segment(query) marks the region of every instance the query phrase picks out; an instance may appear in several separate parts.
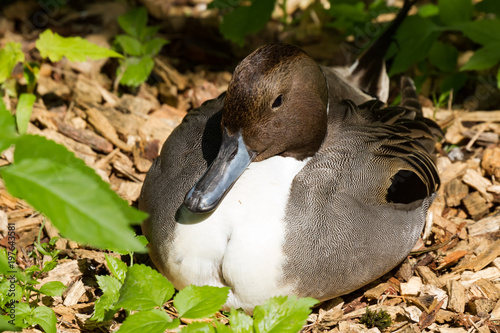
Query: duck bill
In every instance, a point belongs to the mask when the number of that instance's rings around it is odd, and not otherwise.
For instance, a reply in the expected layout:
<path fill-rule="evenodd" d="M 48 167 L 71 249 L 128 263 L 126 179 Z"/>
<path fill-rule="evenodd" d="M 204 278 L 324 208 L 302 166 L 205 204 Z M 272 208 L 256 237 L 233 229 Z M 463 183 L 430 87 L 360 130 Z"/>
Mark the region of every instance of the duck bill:
<path fill-rule="evenodd" d="M 194 186 L 187 194 L 184 200 L 185 207 L 194 213 L 200 214 L 212 212 L 217 207 L 236 181 L 241 175 L 256 156 L 256 153 L 247 149 L 240 131 L 230 137 L 224 128 L 221 146 L 218 155 L 203 175 Z"/>

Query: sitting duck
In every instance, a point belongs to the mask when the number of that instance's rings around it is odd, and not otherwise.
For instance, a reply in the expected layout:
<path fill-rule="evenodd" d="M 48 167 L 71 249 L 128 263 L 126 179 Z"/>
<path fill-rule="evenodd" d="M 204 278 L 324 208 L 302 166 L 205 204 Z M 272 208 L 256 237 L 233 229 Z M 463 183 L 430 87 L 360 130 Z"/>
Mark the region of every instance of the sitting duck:
<path fill-rule="evenodd" d="M 169 137 L 147 175 L 138 205 L 150 215 L 143 225 L 143 231 L 150 243 L 150 256 L 157 267 L 179 290 L 191 284 L 231 287 L 225 308 L 242 308 L 248 313 L 272 296 L 291 295 L 327 300 L 351 292 L 384 275 L 406 258 L 419 237 L 425 223 L 427 212 L 440 183 L 433 157 L 435 138 L 440 129 L 433 121 L 423 118 L 413 83 L 410 79 L 402 78 L 402 101 L 398 107 L 388 107 L 370 95 L 387 96 L 388 87 L 383 58 L 385 50 L 373 49 L 388 41 L 377 42 L 352 68 L 343 72 L 320 66 L 300 48 L 280 43 L 266 45 L 253 52 L 236 67 L 226 93 L 189 112 Z M 408 1 L 394 22 L 382 37 L 390 40 L 389 33 L 405 15 L 412 2 Z"/>

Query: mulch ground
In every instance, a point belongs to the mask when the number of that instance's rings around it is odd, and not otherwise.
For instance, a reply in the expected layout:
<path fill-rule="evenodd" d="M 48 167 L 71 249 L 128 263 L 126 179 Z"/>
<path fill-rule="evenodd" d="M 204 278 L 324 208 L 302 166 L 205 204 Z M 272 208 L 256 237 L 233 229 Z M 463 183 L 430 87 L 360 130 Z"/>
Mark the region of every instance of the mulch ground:
<path fill-rule="evenodd" d="M 429 223 L 411 255 L 393 271 L 362 289 L 322 304 L 310 316 L 303 332 L 379 332 L 376 328 L 369 329 L 358 321 L 367 309 L 386 309 L 394 322 L 385 332 L 500 332 L 500 182 L 500 111 L 469 111 L 450 107 L 437 109 L 426 96 L 420 96 L 426 115 L 436 120 L 447 134 L 437 145 L 437 163 L 441 178 L 441 186 L 436 199 L 429 211 Z M 166 21 L 157 20 L 171 42 L 156 60 L 152 79 L 137 89 L 117 88 L 113 80 L 117 64 L 111 60 L 70 63 L 66 61 L 42 64 L 36 93 L 37 97 L 28 132 L 44 136 L 64 145 L 93 168 L 117 193 L 131 204 L 135 206 L 146 173 L 166 138 L 189 110 L 224 92 L 231 77 L 230 71 L 238 59 L 250 50 L 233 48 L 217 34 L 217 17 L 205 13 L 203 0 L 194 5 L 181 2 L 163 9 L 170 19 Z M 115 331 L 124 319 L 124 313 L 118 313 L 112 321 L 104 323 L 89 322 L 94 303 L 102 293 L 97 287 L 95 275 L 110 274 L 105 264 L 104 251 L 81 247 L 70 240 L 60 239 L 56 244 L 61 251 L 57 268 L 41 278 L 41 283 L 57 280 L 69 287 L 61 297 L 44 297 L 41 302 L 54 310 L 58 318 L 58 332 Z M 82 20 L 79 9 L 65 10 L 51 16 L 46 26 L 64 35 L 84 35 L 92 42 L 109 46 L 110 36 L 117 33 L 116 16 L 126 11 L 122 4 L 91 4 L 84 5 L 90 16 Z M 0 181 L 0 246 L 6 246 L 7 223 L 16 223 L 18 263 L 22 270 L 36 263 L 31 254 L 44 218 L 24 202 L 9 195 Z M 16 2 L 4 8 L 0 18 L 0 47 L 9 41 L 21 42 L 25 53 L 34 60 L 41 60 L 34 46 L 37 33 L 29 33 L 23 19 L 32 15 L 29 3 Z M 332 51 L 321 33 L 302 41 L 309 52 L 321 59 Z M 251 38 L 248 49 L 265 42 L 277 34 L 286 39 L 292 32 L 279 30 Z M 42 241 L 46 242 L 59 233 L 47 220 L 42 231 Z M 12 163 L 12 151 L 8 150 L 0 156 L 0 166 Z M 4 97 L 8 107 L 14 110 L 17 99 Z M 331 59 L 331 63 L 339 63 L 338 51 Z M 17 71 L 20 83 L 22 79 L 22 71 Z M 476 97 L 480 101 L 485 94 Z"/>

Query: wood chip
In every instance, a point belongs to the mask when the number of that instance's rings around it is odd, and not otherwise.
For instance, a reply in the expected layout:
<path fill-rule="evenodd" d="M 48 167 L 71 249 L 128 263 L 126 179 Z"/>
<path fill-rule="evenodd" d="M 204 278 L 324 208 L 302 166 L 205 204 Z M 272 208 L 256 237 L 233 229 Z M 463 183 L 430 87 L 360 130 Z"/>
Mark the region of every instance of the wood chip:
<path fill-rule="evenodd" d="M 477 280 L 482 279 L 495 280 L 500 278 L 500 271 L 498 268 L 494 267 L 489 267 L 474 273 L 469 271 L 465 271 L 462 273 L 460 281 L 464 287 L 468 287 L 472 284 L 476 282 Z"/>
<path fill-rule="evenodd" d="M 466 288 L 458 281 L 454 280 L 449 282 L 447 285 L 448 295 L 449 293 L 449 299 L 447 308 L 452 311 L 460 313 L 464 313 L 465 309 L 465 302 L 466 304 L 465 294 Z"/>
<path fill-rule="evenodd" d="M 435 273 L 427 266 L 417 266 L 416 270 L 426 284 L 429 284 L 439 288 L 443 287 L 444 285 L 437 277 Z"/>
<path fill-rule="evenodd" d="M 468 232 L 470 236 L 476 236 L 488 233 L 492 233 L 500 230 L 500 214 L 495 214 L 495 215 L 488 217 L 482 219 L 478 221 L 471 225 L 467 226 Z"/>
<path fill-rule="evenodd" d="M 77 141 L 85 144 L 89 146 L 93 149 L 100 152 L 107 154 L 111 152 L 113 148 L 112 144 L 102 137 L 89 130 L 83 129 L 78 129 L 68 124 L 61 121 L 57 121 L 57 127 L 60 132 L 73 139 Z"/>
<path fill-rule="evenodd" d="M 95 108 L 90 108 L 86 110 L 88 117 L 89 121 L 99 133 L 107 139 L 117 147 L 127 152 L 132 151 L 132 147 L 119 139 L 118 135 L 115 129 L 108 120 L 106 116 L 102 112 Z"/>
<path fill-rule="evenodd" d="M 480 255 L 474 260 L 467 263 L 463 265 L 456 266 L 453 270 L 458 272 L 466 270 L 472 270 L 475 272 L 479 271 L 491 263 L 495 259 L 500 255 L 500 240 L 498 240 L 490 246 L 488 250 L 484 252 Z"/>
<path fill-rule="evenodd" d="M 412 276 L 407 283 L 401 283 L 400 287 L 401 289 L 401 295 L 406 296 L 417 296 L 420 292 L 420 290 L 422 286 L 422 282 L 420 278 L 415 276 Z"/>
<path fill-rule="evenodd" d="M 83 283 L 81 279 L 72 284 L 70 288 L 67 291 L 66 296 L 63 303 L 66 306 L 71 306 L 77 304 L 79 299 L 82 297 L 85 292 L 85 288 Z"/>
<path fill-rule="evenodd" d="M 482 159 L 481 164 L 482 167 L 485 171 L 487 175 L 493 176 L 497 179 L 500 179 L 500 147 L 495 147 L 493 148 L 488 148 L 484 150 Z"/>
<path fill-rule="evenodd" d="M 485 178 L 480 174 L 476 171 L 472 169 L 468 169 L 463 177 L 463 182 L 468 185 L 474 188 L 481 193 L 485 199 L 490 203 L 493 199 L 493 195 L 487 191 L 487 188 L 492 185 L 491 181 Z"/>
<path fill-rule="evenodd" d="M 486 202 L 486 199 L 477 192 L 473 192 L 469 194 L 462 200 L 464 205 L 468 212 L 472 217 L 475 220 L 479 219 L 486 215 L 489 211 L 489 207 Z"/>
<path fill-rule="evenodd" d="M 62 282 L 66 286 L 70 286 L 71 283 L 81 277 L 82 273 L 80 272 L 77 260 L 69 260 L 71 261 L 61 262 L 54 269 L 47 273 L 47 277 L 46 277 L 39 281 L 41 286 L 42 285 L 48 282 L 54 281 L 58 281 Z"/>
<path fill-rule="evenodd" d="M 446 202 L 448 206 L 453 207 L 459 206 L 461 204 L 461 200 L 469 193 L 469 189 L 467 185 L 466 185 L 461 181 L 457 179 L 452 179 L 445 187 L 446 198 Z"/>

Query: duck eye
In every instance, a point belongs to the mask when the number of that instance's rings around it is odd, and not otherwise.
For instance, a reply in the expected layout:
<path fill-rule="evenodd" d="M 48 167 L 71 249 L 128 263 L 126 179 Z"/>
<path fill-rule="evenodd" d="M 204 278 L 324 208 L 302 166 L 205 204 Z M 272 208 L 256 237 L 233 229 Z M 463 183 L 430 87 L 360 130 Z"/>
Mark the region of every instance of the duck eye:
<path fill-rule="evenodd" d="M 276 108 L 282 105 L 283 99 L 283 95 L 279 95 L 275 100 L 272 105 L 272 108 Z"/>

